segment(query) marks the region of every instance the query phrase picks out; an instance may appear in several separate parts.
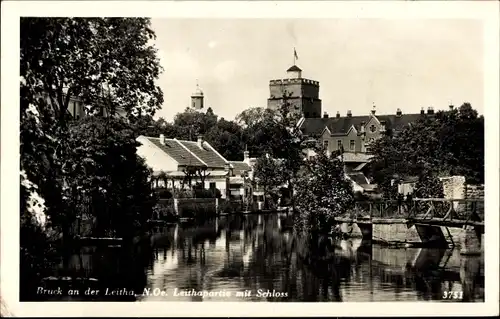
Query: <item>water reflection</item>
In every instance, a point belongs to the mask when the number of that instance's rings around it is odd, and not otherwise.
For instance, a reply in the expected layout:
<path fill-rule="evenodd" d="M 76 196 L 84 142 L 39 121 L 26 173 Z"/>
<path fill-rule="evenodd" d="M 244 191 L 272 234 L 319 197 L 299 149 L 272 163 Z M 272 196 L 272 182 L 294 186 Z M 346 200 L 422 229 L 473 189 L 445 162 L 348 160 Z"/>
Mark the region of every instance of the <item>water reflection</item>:
<path fill-rule="evenodd" d="M 351 301 L 355 302 L 372 301 L 407 301 L 442 300 L 445 292 L 462 292 L 462 301 L 484 301 L 484 266 L 482 257 L 462 257 L 457 250 L 411 248 L 407 249 L 382 248 L 360 240 L 345 240 L 335 243 L 335 259 L 330 261 L 320 261 L 308 265 L 301 259 L 302 241 L 291 233 L 291 218 L 285 214 L 262 215 L 228 216 L 206 221 L 200 225 L 184 224 L 159 228 L 152 238 L 154 253 L 148 267 L 146 288 L 158 291 L 167 291 L 168 295 L 139 296 L 138 300 L 207 301 L 223 300 L 230 301 Z M 179 291 L 198 291 L 219 292 L 224 296 L 173 296 L 175 288 Z M 235 294 L 249 289 L 252 295 L 244 298 Z M 257 295 L 259 291 L 268 294 Z"/>

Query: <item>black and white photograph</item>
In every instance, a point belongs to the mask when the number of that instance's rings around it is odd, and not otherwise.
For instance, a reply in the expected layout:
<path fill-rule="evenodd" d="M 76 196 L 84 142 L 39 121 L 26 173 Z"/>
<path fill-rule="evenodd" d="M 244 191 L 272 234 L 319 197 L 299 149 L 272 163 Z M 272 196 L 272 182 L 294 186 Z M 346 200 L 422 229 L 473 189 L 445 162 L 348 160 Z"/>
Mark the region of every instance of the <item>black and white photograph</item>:
<path fill-rule="evenodd" d="M 185 1 L 168 12 L 153 1 L 148 15 L 137 2 L 138 11 L 126 14 L 106 8 L 85 15 L 74 10 L 50 12 L 54 3 L 37 15 L 33 9 L 14 18 L 12 76 L 2 76 L 2 94 L 12 94 L 10 106 L 2 99 L 2 269 L 7 262 L 15 274 L 2 270 L 2 280 L 18 273 L 15 292 L 2 289 L 2 310 L 8 317 L 25 303 L 43 309 L 83 303 L 78 309 L 121 302 L 116 309 L 152 302 L 164 316 L 175 302 L 182 302 L 185 309 L 210 303 L 225 308 L 224 302 L 269 305 L 264 309 L 300 302 L 303 307 L 360 302 L 385 308 L 410 303 L 422 308 L 456 305 L 455 311 L 481 305 L 481 313 L 498 313 L 498 87 L 491 98 L 491 83 L 498 80 L 498 61 L 491 61 L 490 26 L 484 17 L 499 4 L 477 3 L 468 19 L 459 3 L 451 3 L 448 15 L 410 14 L 392 17 L 386 12 L 363 16 L 364 10 L 387 7 L 389 2 L 356 7 L 361 13 L 322 15 L 320 7 L 301 16 L 300 2 L 280 4 L 247 3 L 256 13 L 245 15 L 245 9 L 232 2 L 226 14 L 213 14 L 223 5 Z M 295 6 L 295 16 L 285 13 Z M 9 308 L 8 299 L 19 304 Z M 6 244 L 12 257 L 4 255 Z M 8 32 L 2 22 L 2 36 Z M 5 55 L 2 42 L 2 68 Z"/>

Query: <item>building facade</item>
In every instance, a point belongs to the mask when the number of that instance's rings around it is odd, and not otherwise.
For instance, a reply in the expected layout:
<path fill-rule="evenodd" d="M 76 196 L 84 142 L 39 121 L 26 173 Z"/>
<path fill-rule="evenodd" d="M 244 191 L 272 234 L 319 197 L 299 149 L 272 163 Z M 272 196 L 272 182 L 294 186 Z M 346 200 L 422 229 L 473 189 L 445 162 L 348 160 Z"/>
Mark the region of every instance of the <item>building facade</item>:
<path fill-rule="evenodd" d="M 244 195 L 244 178 L 249 175 L 251 168 L 249 155 L 246 151 L 244 161 L 228 161 L 200 136 L 196 141 L 179 140 L 175 138 L 166 138 L 162 133 L 159 137 L 139 136 L 136 140 L 141 143 L 137 150 L 137 154 L 145 160 L 147 166 L 153 170 L 153 177 L 164 176 L 153 185 L 156 187 L 171 189 L 188 189 L 196 184 L 200 184 L 205 189 L 219 189 L 223 198 L 232 197 L 239 197 Z M 187 171 L 195 172 L 192 176 L 191 185 L 188 185 L 186 181 Z"/>
<path fill-rule="evenodd" d="M 317 118 L 321 116 L 321 100 L 319 97 L 319 82 L 312 80 L 302 78 L 302 70 L 295 65 L 294 65 L 287 70 L 287 79 L 282 79 L 270 80 L 269 87 L 270 96 L 267 103 L 268 108 L 276 110 L 280 108 L 284 103 L 283 96 L 287 96 L 287 101 L 290 105 L 292 113 L 308 118 Z"/>
<path fill-rule="evenodd" d="M 434 112 L 432 108 L 429 108 L 426 113 L 423 109 L 419 113 L 413 114 L 405 114 L 398 108 L 394 114 L 377 115 L 375 108 L 367 115 L 355 116 L 349 111 L 342 117 L 338 111 L 335 117 L 329 117 L 327 113 L 321 118 L 309 118 L 305 117 L 300 120 L 298 124 L 304 134 L 321 143 L 330 154 L 332 151 L 343 150 L 344 152 L 359 153 L 365 153 L 369 151 L 370 144 L 381 137 L 386 134 L 396 135 L 413 122 L 424 116 L 433 116 Z"/>

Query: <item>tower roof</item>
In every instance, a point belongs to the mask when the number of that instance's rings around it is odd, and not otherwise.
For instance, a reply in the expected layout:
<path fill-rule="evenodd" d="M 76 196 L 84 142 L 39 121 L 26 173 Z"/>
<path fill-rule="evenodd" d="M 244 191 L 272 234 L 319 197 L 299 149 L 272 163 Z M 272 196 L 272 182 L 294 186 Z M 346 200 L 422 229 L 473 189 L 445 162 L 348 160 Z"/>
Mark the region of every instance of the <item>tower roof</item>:
<path fill-rule="evenodd" d="M 202 96 L 204 95 L 202 90 L 199 87 L 198 82 L 196 85 L 196 89 L 194 93 L 192 93 L 193 98 L 195 96 Z"/>
<path fill-rule="evenodd" d="M 294 65 L 290 67 L 287 71 L 288 72 L 295 72 L 300 71 L 298 72 L 302 71 L 298 66 Z"/>

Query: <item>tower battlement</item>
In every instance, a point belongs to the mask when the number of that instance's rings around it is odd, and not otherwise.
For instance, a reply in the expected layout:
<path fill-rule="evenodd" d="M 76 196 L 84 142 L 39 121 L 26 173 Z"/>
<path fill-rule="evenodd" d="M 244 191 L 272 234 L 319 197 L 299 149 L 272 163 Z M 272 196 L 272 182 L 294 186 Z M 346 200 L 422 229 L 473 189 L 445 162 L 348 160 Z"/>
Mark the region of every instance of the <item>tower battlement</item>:
<path fill-rule="evenodd" d="M 270 80 L 269 84 L 272 85 L 278 85 L 297 84 L 308 84 L 312 85 L 319 86 L 319 82 L 317 81 L 301 78 L 291 78 L 289 79 L 280 79 Z"/>
<path fill-rule="evenodd" d="M 302 78 L 301 74 L 302 70 L 294 64 L 293 66 L 286 71 L 291 78 L 269 80 L 269 92 L 270 94 L 267 103 L 269 109 L 278 109 L 283 103 L 283 96 L 286 94 L 291 105 L 291 110 L 300 115 L 306 117 L 321 117 L 321 100 L 319 97 L 319 82 L 313 80 Z"/>

